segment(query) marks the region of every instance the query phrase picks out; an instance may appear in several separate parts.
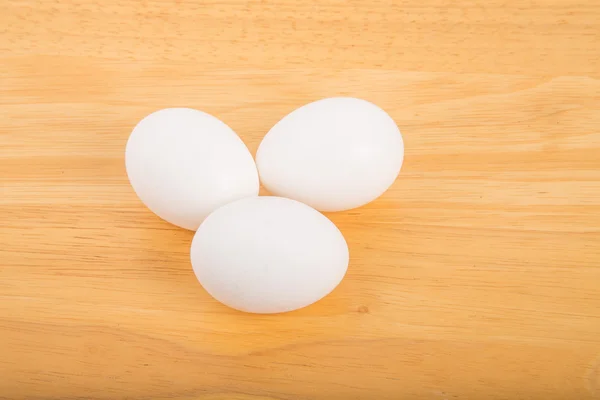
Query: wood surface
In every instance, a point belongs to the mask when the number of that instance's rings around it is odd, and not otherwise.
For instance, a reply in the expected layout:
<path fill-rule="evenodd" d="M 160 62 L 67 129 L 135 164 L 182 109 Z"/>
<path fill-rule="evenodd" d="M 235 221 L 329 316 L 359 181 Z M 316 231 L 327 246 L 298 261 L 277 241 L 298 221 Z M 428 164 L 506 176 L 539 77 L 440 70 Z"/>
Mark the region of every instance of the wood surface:
<path fill-rule="evenodd" d="M 0 216 L 0 399 L 270 399 L 600 399 L 600 2 L 593 0 L 386 1 L 194 0 L 0 0 Z M 124 145 L 133 126 L 145 115 L 162 107 L 190 106 L 216 115 L 238 132 L 253 153 L 267 130 L 288 112 L 309 101 L 336 95 L 358 96 L 374 102 L 390 113 L 402 130 L 406 146 L 405 165 L 396 183 L 381 199 L 353 211 L 326 214 L 340 227 L 350 246 L 351 261 L 347 277 L 333 293 L 313 306 L 289 314 L 261 316 L 236 312 L 212 300 L 192 275 L 188 252 L 192 233 L 159 220 L 139 202 L 128 184 L 124 168 Z"/>

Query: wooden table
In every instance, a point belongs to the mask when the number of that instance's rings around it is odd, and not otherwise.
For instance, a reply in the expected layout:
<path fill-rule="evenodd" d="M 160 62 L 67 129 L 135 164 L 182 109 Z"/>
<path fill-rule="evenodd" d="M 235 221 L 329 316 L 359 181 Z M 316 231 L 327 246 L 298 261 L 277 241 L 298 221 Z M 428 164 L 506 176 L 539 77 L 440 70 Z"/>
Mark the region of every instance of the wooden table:
<path fill-rule="evenodd" d="M 379 0 L 354 1 L 164 0 L 3 0 L 0 20 L 1 263 L 0 268 L 0 397 L 8 399 L 534 399 L 600 399 L 600 2 L 592 0 L 505 1 Z M 161 107 L 190 106 L 216 115 L 237 131 L 253 152 L 268 129 L 289 111 L 311 100 L 338 95 L 361 97 L 380 105 L 398 122 L 406 143 L 406 159 L 400 178 L 380 200 L 356 210 L 328 214 L 346 236 L 352 256 L 347 277 L 332 294 L 313 306 L 290 314 L 261 316 L 234 312 L 210 298 L 193 276 L 188 253 L 192 233 L 169 225 L 144 208 L 128 184 L 124 168 L 124 145 L 133 126 L 144 116 Z"/>

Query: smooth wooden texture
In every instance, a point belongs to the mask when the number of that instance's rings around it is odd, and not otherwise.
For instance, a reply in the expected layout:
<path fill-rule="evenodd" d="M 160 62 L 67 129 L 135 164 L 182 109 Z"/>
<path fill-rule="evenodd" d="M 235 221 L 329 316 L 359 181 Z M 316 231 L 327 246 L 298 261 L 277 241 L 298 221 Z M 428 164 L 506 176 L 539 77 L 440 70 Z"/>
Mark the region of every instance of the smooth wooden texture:
<path fill-rule="evenodd" d="M 600 399 L 600 3 L 594 0 L 452 1 L 232 0 L 182 1 L 3 0 L 0 9 L 0 216 L 0 399 L 272 399 Z M 236 130 L 254 153 L 262 136 L 280 118 L 305 102 L 338 94 L 367 98 L 387 110 L 400 126 L 406 142 L 406 161 L 399 179 L 381 199 L 353 211 L 327 214 L 345 234 L 352 254 L 348 276 L 331 295 L 309 308 L 282 315 L 257 316 L 235 312 L 211 299 L 195 279 L 187 257 L 192 233 L 168 225 L 143 208 L 128 184 L 123 161 L 125 143 L 133 126 L 145 115 L 164 106 L 190 106 L 212 113 Z"/>

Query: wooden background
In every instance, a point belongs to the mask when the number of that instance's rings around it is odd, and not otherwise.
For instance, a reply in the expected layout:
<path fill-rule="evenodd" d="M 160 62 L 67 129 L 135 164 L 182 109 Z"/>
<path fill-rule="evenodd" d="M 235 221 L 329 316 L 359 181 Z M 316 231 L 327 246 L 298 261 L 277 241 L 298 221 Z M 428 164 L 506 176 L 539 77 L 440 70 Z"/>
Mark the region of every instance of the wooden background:
<path fill-rule="evenodd" d="M 491 0 L 486 2 L 433 0 L 272 0 L 139 0 L 1 0 L 0 29 L 1 262 L 0 267 L 0 397 L 10 399 L 272 399 L 600 399 L 600 2 L 593 0 Z M 406 161 L 397 183 L 378 201 L 353 211 L 327 214 L 345 234 L 352 254 L 347 278 L 329 297 L 306 309 L 282 315 L 259 316 L 234 312 L 210 298 L 195 279 L 187 257 L 192 233 L 170 226 L 146 210 L 129 187 L 124 168 L 124 147 L 131 129 L 144 115 L 164 106 L 189 106 L 212 113 L 238 131 L 253 153 L 267 130 L 286 113 L 307 102 L 337 94 L 370 99 L 388 111 L 402 129 L 406 146 Z"/>

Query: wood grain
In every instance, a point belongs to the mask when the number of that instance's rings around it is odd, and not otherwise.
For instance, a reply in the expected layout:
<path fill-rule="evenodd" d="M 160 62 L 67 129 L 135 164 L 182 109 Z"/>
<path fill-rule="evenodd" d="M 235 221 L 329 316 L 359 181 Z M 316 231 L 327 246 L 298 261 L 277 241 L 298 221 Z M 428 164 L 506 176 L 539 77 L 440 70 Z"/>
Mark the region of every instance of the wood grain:
<path fill-rule="evenodd" d="M 351 1 L 234 0 L 188 1 L 3 0 L 0 21 L 0 175 L 2 179 L 0 249 L 0 397 L 15 399 L 451 399 L 600 399 L 600 3 L 592 0 L 505 1 L 379 0 Z M 125 142 L 133 126 L 146 114 L 166 106 L 189 106 L 215 114 L 237 131 L 254 153 L 265 132 L 285 114 L 308 101 L 335 95 L 363 97 L 385 108 L 399 124 L 406 142 L 406 161 L 398 181 L 381 199 L 353 211 L 327 214 L 345 234 L 352 254 L 347 278 L 329 297 L 306 309 L 282 315 L 259 316 L 235 312 L 211 299 L 194 278 L 187 255 L 192 234 L 163 222 L 142 206 L 127 183 L 123 160 Z"/>

